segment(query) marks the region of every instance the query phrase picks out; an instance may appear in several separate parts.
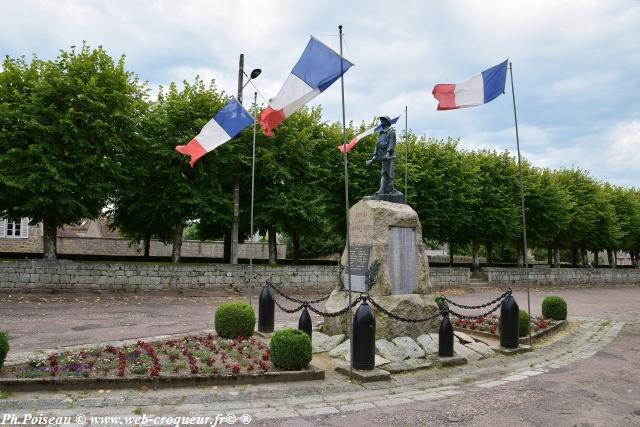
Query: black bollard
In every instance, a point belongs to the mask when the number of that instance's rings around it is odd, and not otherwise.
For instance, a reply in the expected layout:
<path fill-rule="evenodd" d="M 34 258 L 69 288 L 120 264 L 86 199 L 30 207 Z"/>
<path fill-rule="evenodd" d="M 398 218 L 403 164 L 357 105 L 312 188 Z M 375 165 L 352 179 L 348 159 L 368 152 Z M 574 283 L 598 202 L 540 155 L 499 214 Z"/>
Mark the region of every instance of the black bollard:
<path fill-rule="evenodd" d="M 357 310 L 354 316 L 353 322 L 351 346 L 351 365 L 353 369 L 366 370 L 373 370 L 375 366 L 375 341 L 376 323 L 374 314 L 371 308 L 367 303 L 365 299 Z"/>
<path fill-rule="evenodd" d="M 517 348 L 519 344 L 519 307 L 512 295 L 508 295 L 501 304 L 499 328 L 500 336 L 500 343 L 502 347 L 509 348 Z"/>
<path fill-rule="evenodd" d="M 312 337 L 312 322 L 307 307 L 305 306 L 302 311 L 299 320 L 298 325 L 298 329 L 303 331 L 307 333 L 311 339 Z"/>
<path fill-rule="evenodd" d="M 261 332 L 269 333 L 274 331 L 274 302 L 269 286 L 265 286 L 262 290 L 259 297 L 258 331 Z"/>
<path fill-rule="evenodd" d="M 454 353 L 454 334 L 453 327 L 450 321 L 449 317 L 448 312 L 445 312 L 442 319 L 439 330 L 439 338 L 438 355 L 441 357 L 453 357 Z"/>

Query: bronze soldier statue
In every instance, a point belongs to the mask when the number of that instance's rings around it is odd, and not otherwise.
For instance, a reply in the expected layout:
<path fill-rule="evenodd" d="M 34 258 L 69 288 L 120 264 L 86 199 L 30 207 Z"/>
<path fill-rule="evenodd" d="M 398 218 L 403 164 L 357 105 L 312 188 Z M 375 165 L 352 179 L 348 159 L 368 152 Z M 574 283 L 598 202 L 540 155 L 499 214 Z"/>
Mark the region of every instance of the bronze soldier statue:
<path fill-rule="evenodd" d="M 381 130 L 377 132 L 378 139 L 373 156 L 371 160 L 366 161 L 366 165 L 369 166 L 376 162 L 380 162 L 381 166 L 381 171 L 380 188 L 374 195 L 367 197 L 371 199 L 384 200 L 391 202 L 404 203 L 404 198 L 403 194 L 395 189 L 393 184 L 394 176 L 394 166 L 396 139 L 395 129 L 391 126 L 391 122 L 389 116 L 383 116 L 379 118 Z"/>

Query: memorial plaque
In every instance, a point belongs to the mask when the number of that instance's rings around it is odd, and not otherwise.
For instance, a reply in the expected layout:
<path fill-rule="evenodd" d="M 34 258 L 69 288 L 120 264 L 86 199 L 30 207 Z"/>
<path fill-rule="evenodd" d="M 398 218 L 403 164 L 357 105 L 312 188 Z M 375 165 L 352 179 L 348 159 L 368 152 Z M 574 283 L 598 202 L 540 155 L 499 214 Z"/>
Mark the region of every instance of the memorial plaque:
<path fill-rule="evenodd" d="M 389 227 L 389 256 L 388 260 L 392 294 L 408 294 L 415 293 L 416 289 L 416 232 L 414 228 L 398 227 Z"/>
<path fill-rule="evenodd" d="M 351 290 L 358 292 L 367 292 L 365 280 L 369 262 L 369 257 L 371 246 L 369 245 L 350 245 L 350 267 L 349 269 L 351 273 Z M 344 282 L 345 290 L 349 290 L 348 275 L 348 271 L 345 271 Z"/>

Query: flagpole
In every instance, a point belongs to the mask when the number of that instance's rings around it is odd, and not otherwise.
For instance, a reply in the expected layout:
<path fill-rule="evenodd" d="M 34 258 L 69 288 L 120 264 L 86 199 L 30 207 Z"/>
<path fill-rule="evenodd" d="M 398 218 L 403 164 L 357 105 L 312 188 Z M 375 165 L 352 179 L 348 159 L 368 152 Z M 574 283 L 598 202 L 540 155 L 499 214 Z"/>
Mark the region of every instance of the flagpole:
<path fill-rule="evenodd" d="M 408 190 L 408 107 L 409 106 L 405 105 L 405 143 L 405 165 L 404 188 L 405 190 L 404 197 L 405 204 L 407 204 Z"/>
<path fill-rule="evenodd" d="M 352 297 L 351 274 L 350 268 L 351 264 L 350 241 L 349 201 L 348 166 L 348 158 L 346 136 L 346 120 L 345 109 L 344 86 L 344 69 L 343 46 L 343 38 L 342 25 L 339 25 L 340 52 L 341 62 L 341 90 L 342 112 L 342 126 L 343 148 L 344 173 L 345 203 L 346 227 L 347 266 L 349 317 L 347 324 L 347 333 L 352 340 L 351 333 L 351 325 L 353 318 L 352 305 Z M 352 378 L 353 362 L 353 354 L 351 354 L 350 373 Z"/>
<path fill-rule="evenodd" d="M 250 268 L 250 275 L 249 279 L 250 283 L 250 290 L 249 303 L 252 304 L 252 296 L 254 285 L 252 281 L 253 277 L 253 259 L 255 247 L 254 236 L 254 210 L 255 176 L 256 148 L 256 119 L 254 116 L 252 144 L 252 162 L 251 185 L 251 195 L 250 218 L 250 231 L 251 247 L 249 260 Z M 254 93 L 254 109 L 257 105 L 257 90 Z"/>
<path fill-rule="evenodd" d="M 524 195 L 523 177 L 522 170 L 518 126 L 514 87 L 513 78 L 512 63 L 509 62 L 510 79 L 511 83 L 514 117 L 516 136 L 518 159 L 519 181 L 521 200 L 521 206 L 523 230 L 523 260 L 525 269 L 528 269 L 527 239 L 526 228 L 525 202 Z M 527 280 L 527 309 L 529 317 L 529 325 L 531 320 L 530 289 L 529 281 Z M 531 347 L 532 343 L 531 331 L 529 327 L 529 344 Z"/>

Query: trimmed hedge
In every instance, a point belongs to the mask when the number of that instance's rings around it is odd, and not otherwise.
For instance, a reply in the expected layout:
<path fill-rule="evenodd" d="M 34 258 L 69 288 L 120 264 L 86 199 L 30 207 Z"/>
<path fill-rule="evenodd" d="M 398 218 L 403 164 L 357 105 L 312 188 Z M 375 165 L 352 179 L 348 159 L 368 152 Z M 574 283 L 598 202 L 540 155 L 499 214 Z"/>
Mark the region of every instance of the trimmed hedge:
<path fill-rule="evenodd" d="M 272 337 L 270 343 L 270 354 L 273 364 L 278 367 L 287 370 L 299 370 L 306 367 L 312 359 L 312 346 L 310 337 L 304 331 L 297 329 L 290 328 L 278 331 Z"/>
<path fill-rule="evenodd" d="M 218 307 L 215 313 L 214 325 L 218 336 L 225 338 L 245 337 L 253 335 L 256 321 L 254 309 L 246 302 L 232 301 L 223 304 Z"/>
<path fill-rule="evenodd" d="M 9 346 L 8 340 L 6 332 L 1 332 L 0 330 L 0 368 L 2 368 L 4 363 L 5 359 L 10 347 Z"/>
<path fill-rule="evenodd" d="M 567 304 L 561 297 L 557 296 L 548 296 L 543 299 L 542 305 L 542 313 L 544 318 L 549 318 L 557 320 L 566 320 L 567 316 Z"/>
<path fill-rule="evenodd" d="M 524 337 L 528 335 L 529 331 L 529 316 L 526 310 L 520 310 L 519 313 L 519 335 L 520 337 Z"/>

